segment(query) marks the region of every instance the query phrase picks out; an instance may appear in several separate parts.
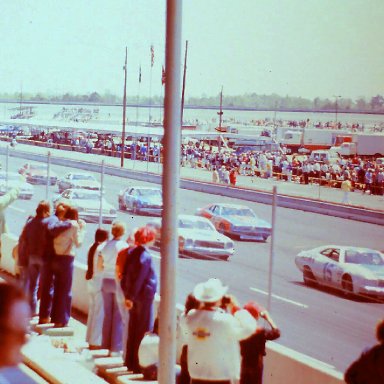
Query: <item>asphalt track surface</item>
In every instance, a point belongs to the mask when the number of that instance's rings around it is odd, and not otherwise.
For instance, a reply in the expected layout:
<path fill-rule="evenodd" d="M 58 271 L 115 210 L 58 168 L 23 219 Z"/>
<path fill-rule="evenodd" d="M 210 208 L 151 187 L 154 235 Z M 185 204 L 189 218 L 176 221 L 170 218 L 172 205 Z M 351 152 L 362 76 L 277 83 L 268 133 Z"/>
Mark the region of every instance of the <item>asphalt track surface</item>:
<path fill-rule="evenodd" d="M 374 343 L 374 328 L 377 321 L 384 313 L 384 305 L 373 301 L 347 299 L 335 291 L 304 287 L 301 274 L 294 264 L 294 257 L 301 250 L 327 244 L 354 245 L 383 249 L 383 230 L 381 226 L 282 208 L 277 208 L 277 216 L 271 314 L 283 333 L 279 343 L 343 371 L 351 361 L 357 357 L 365 347 Z M 269 258 L 270 250 L 270 240 L 267 242 L 235 241 L 235 255 L 228 261 L 208 260 L 192 258 L 179 258 L 177 269 L 177 301 L 183 303 L 187 294 L 192 291 L 195 284 L 211 277 L 217 277 L 230 287 L 230 291 L 242 303 L 253 299 L 263 305 L 267 304 Z M 5 211 L 10 232 L 19 234 L 27 216 L 34 213 L 38 201 L 46 198 L 46 186 L 35 186 L 35 195 L 31 201 L 18 200 Z M 208 194 L 191 191 L 180 190 L 180 213 L 194 214 L 197 208 L 213 202 L 222 202 L 245 203 L 240 200 L 223 197 L 216 197 Z M 117 207 L 117 195 L 120 190 L 131 185 L 143 185 L 147 183 L 105 175 L 106 200 Z M 148 216 L 134 215 L 130 212 L 118 211 L 118 218 L 124 221 L 130 229 L 139 226 L 152 219 Z M 85 241 L 78 253 L 78 261 L 85 261 L 88 248 L 92 242 L 97 224 L 88 223 Z M 270 220 L 272 207 L 262 204 L 246 202 L 263 219 Z M 9 171 L 16 171 L 27 161 L 17 158 L 10 158 Z M 62 176 L 71 169 L 53 165 L 51 170 Z M 156 249 L 153 254 L 159 272 L 160 256 Z M 50 200 L 57 192 L 57 187 L 50 188 Z M 5 165 L 5 156 L 1 156 L 1 160 Z"/>

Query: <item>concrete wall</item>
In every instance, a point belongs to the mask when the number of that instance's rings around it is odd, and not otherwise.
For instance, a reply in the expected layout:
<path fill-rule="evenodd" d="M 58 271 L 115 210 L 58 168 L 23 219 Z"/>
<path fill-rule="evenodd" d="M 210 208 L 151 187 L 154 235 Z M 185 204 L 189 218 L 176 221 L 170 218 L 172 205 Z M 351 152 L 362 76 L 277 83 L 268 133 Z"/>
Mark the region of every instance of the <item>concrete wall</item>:
<path fill-rule="evenodd" d="M 273 342 L 267 343 L 267 354 L 265 358 L 264 383 L 269 384 L 333 384 L 344 383 L 342 374 L 326 364 Z M 86 266 L 75 261 L 74 276 L 72 288 L 73 298 L 72 303 L 73 307 L 84 313 L 88 313 L 88 305 L 87 286 L 85 276 Z M 17 237 L 12 234 L 3 234 L 1 238 L 1 251 L 0 268 L 14 275 L 14 268 L 15 264 L 12 258 L 12 250 L 17 241 Z M 178 305 L 178 311 L 180 311 L 180 305 Z"/>

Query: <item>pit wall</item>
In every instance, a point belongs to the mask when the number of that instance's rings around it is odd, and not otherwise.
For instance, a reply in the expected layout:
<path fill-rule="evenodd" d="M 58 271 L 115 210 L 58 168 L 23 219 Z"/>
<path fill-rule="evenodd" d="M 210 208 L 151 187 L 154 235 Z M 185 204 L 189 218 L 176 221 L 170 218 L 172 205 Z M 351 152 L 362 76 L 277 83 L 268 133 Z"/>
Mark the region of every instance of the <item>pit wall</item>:
<path fill-rule="evenodd" d="M 264 369 L 264 383 L 269 384 L 335 384 L 344 383 L 342 374 L 326 364 L 278 344 L 273 342 L 268 342 L 267 347 L 267 354 L 264 360 L 265 364 Z M 74 275 L 72 289 L 73 298 L 72 301 L 72 306 L 76 309 L 86 314 L 88 310 L 87 286 L 85 276 L 86 266 L 75 261 Z M 12 257 L 12 250 L 17 241 L 18 237 L 13 234 L 7 233 L 1 236 L 1 251 L 0 268 L 13 275 L 15 274 L 15 263 Z M 178 304 L 178 312 L 182 307 Z"/>

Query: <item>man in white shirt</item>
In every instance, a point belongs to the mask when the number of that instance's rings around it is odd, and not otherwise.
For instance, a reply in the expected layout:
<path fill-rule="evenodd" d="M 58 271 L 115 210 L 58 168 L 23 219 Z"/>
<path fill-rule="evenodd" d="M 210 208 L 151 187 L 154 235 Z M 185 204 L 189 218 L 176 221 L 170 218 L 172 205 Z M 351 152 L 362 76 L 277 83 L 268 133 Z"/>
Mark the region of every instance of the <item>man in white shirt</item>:
<path fill-rule="evenodd" d="M 191 310 L 185 318 L 182 328 L 184 341 L 188 349 L 188 368 L 191 379 L 191 384 L 230 384 L 238 382 L 240 375 L 240 352 L 239 341 L 247 338 L 255 332 L 257 324 L 254 318 L 245 310 L 239 310 L 233 315 L 225 312 L 219 308 L 222 298 L 226 292 L 228 287 L 224 287 L 219 279 L 211 279 L 206 282 L 198 284 L 195 288 L 193 293 L 196 299 L 202 303 L 202 308 L 195 310 Z"/>

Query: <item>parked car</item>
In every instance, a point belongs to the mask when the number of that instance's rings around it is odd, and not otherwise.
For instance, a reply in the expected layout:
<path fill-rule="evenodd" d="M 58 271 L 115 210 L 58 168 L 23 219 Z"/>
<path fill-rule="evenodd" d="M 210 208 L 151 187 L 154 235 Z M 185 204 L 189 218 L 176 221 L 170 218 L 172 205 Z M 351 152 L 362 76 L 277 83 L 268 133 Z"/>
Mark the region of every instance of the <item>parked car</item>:
<path fill-rule="evenodd" d="M 361 295 L 372 295 L 384 298 L 384 254 L 379 251 L 367 248 L 362 248 L 350 246 L 326 245 L 312 249 L 303 251 L 298 254 L 295 259 L 296 266 L 302 271 L 304 283 L 309 286 L 320 285 L 329 286 L 341 290 L 346 296 Z"/>
<path fill-rule="evenodd" d="M 26 177 L 26 182 L 33 184 L 47 184 L 47 164 L 41 163 L 26 163 L 19 169 L 19 173 Z M 57 175 L 50 170 L 49 181 L 49 185 L 55 185 L 57 181 Z"/>
<path fill-rule="evenodd" d="M 0 195 L 4 195 L 7 192 L 13 188 L 19 188 L 19 193 L 18 198 L 22 199 L 26 199 L 31 200 L 34 194 L 34 187 L 26 182 L 25 178 L 21 175 L 15 172 L 8 172 L 8 174 L 5 172 L 0 172 Z"/>
<path fill-rule="evenodd" d="M 178 220 L 179 250 L 180 254 L 201 256 L 209 258 L 217 258 L 226 260 L 234 254 L 234 242 L 228 237 L 217 232 L 215 228 L 210 221 L 204 218 L 191 215 L 179 215 Z M 159 245 L 161 241 L 161 218 L 155 218 L 148 224 L 156 229 L 156 244 Z"/>
<path fill-rule="evenodd" d="M 119 209 L 124 210 L 132 210 L 134 214 L 141 213 L 145 213 L 155 215 L 161 215 L 163 207 L 162 193 L 161 189 L 155 187 L 151 187 L 133 186 L 121 191 L 118 196 Z"/>
<path fill-rule="evenodd" d="M 100 192 L 96 191 L 81 189 L 67 189 L 60 195 L 53 199 L 54 206 L 56 207 L 59 202 L 64 202 L 76 208 L 79 213 L 79 217 L 88 222 L 98 222 L 100 210 Z M 110 223 L 116 219 L 117 215 L 116 209 L 102 197 L 102 221 L 106 223 Z"/>
<path fill-rule="evenodd" d="M 266 241 L 271 234 L 271 224 L 266 221 L 261 219 L 255 214 L 253 210 L 246 206 L 234 204 L 211 204 L 197 210 L 196 214 L 210 220 L 218 231 L 229 236 L 238 238 L 242 240 L 257 240 Z"/>
<path fill-rule="evenodd" d="M 57 184 L 59 192 L 60 193 L 67 189 L 74 189 L 76 188 L 94 190 L 101 190 L 101 185 L 92 174 L 86 173 L 73 172 L 69 172 L 62 178 L 57 181 Z"/>

